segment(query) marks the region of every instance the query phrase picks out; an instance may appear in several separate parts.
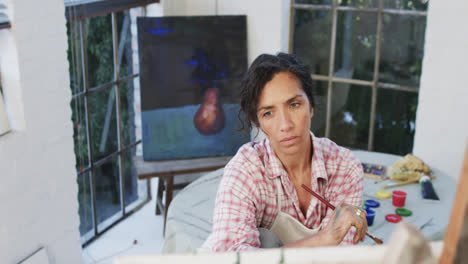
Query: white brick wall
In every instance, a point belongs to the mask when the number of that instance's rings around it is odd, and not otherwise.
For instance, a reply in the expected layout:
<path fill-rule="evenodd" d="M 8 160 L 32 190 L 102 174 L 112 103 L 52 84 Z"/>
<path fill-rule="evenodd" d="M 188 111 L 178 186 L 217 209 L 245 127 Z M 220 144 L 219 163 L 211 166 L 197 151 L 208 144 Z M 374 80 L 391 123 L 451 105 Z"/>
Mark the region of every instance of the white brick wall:
<path fill-rule="evenodd" d="M 0 92 L 0 135 L 7 133 L 10 129 L 9 121 L 7 115 L 3 97 L 1 90 Z"/>
<path fill-rule="evenodd" d="M 2 263 L 17 263 L 41 247 L 45 248 L 50 263 L 81 263 L 81 247 L 80 242 L 76 176 L 73 148 L 69 79 L 67 55 L 67 41 L 63 0 L 35 1 L 19 0 L 7 1 L 12 23 L 11 30 L 0 30 L 0 63 L 7 106 L 8 114 L 12 122 L 13 131 L 0 137 L 0 168 L 2 179 L 0 186 L 0 238 L 0 258 Z"/>
<path fill-rule="evenodd" d="M 466 64 L 468 60 L 468 35 L 463 28 L 466 23 L 466 14 L 468 10 L 468 2 L 464 0 L 454 0 L 449 3 L 442 1 L 429 1 L 429 6 L 425 41 L 425 53 L 423 63 L 423 68 L 416 121 L 416 132 L 413 152 L 429 164 L 458 180 L 466 146 L 468 142 L 468 113 L 467 109 L 468 99 L 468 68 Z"/>

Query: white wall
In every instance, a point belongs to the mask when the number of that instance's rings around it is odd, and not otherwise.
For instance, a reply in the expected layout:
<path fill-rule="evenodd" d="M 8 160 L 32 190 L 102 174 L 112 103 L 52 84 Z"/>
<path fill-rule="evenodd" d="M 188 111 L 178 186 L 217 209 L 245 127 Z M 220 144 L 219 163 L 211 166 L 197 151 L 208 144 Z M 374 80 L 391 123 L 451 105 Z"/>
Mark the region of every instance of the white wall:
<path fill-rule="evenodd" d="M 164 16 L 201 15 L 247 15 L 248 60 L 249 64 L 259 55 L 263 53 L 267 53 L 274 54 L 280 51 L 288 52 L 289 30 L 290 6 L 291 0 L 238 0 L 234 1 L 230 0 L 162 0 L 163 10 Z M 251 133 L 252 139 L 258 134 L 255 128 Z M 260 132 L 255 140 L 259 140 L 263 138 L 264 134 Z"/>
<path fill-rule="evenodd" d="M 17 263 L 41 247 L 45 248 L 50 263 L 81 263 L 81 247 L 80 242 L 76 174 L 74 167 L 75 161 L 73 150 L 73 132 L 71 119 L 69 79 L 67 53 L 67 41 L 63 0 L 36 1 L 22 0 L 6 0 L 12 22 L 11 30 L 0 30 L 0 51 L 3 86 L 9 116 L 14 130 L 0 137 L 0 169 L 2 182 L 0 186 L 0 263 Z"/>
<path fill-rule="evenodd" d="M 457 179 L 460 173 L 468 136 L 468 112 L 467 108 L 468 102 L 468 36 L 465 29 L 468 4 L 467 0 L 453 0 L 449 4 L 444 1 L 429 1 L 429 5 L 425 41 L 425 48 L 416 121 L 416 132 L 413 152 L 433 167 L 438 169 Z"/>

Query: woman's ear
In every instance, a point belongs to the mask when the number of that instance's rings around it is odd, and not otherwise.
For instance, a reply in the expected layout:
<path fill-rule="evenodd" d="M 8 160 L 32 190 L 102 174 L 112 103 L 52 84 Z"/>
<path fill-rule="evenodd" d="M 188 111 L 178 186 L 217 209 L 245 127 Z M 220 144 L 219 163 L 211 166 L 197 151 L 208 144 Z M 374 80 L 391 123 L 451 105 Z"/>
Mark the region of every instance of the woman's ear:
<path fill-rule="evenodd" d="M 310 117 L 312 118 L 314 114 L 314 108 L 311 104 L 310 106 Z"/>

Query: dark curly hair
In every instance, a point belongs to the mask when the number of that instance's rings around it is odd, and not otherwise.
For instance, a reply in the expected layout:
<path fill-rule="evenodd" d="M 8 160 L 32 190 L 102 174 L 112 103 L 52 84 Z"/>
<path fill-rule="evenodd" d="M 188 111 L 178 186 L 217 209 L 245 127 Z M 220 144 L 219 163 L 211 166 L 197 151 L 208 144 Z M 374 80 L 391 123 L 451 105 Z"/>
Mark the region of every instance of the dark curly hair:
<path fill-rule="evenodd" d="M 241 130 L 245 130 L 250 131 L 253 124 L 259 128 L 259 122 L 257 116 L 257 110 L 259 98 L 264 87 L 267 82 L 271 81 L 276 74 L 282 72 L 288 72 L 295 75 L 301 83 L 302 88 L 306 94 L 312 107 L 315 107 L 313 95 L 313 84 L 308 67 L 301 63 L 299 59 L 294 55 L 280 52 L 276 55 L 266 54 L 259 55 L 253 62 L 244 76 L 241 83 L 242 89 L 240 95 L 240 102 L 239 119 L 242 124 Z M 245 124 L 241 117 L 243 112 L 245 116 Z"/>

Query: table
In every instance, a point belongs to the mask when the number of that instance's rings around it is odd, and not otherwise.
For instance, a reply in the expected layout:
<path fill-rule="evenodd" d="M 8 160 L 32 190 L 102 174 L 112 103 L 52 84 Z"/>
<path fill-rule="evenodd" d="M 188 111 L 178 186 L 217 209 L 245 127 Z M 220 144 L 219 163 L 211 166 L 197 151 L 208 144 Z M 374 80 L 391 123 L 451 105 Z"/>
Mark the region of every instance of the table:
<path fill-rule="evenodd" d="M 193 252 L 201 246 L 211 232 L 212 217 L 217 189 L 223 173 L 223 168 L 205 175 L 196 180 L 183 189 L 174 199 L 169 209 L 167 219 L 167 226 L 165 232 L 165 238 L 162 253 L 184 253 Z M 388 190 L 398 189 L 407 192 L 407 196 L 405 208 L 412 210 L 414 215 L 405 217 L 404 221 L 409 222 L 419 228 L 427 239 L 434 240 L 442 239 L 449 219 L 456 186 L 456 180 L 443 174 L 435 168 L 432 168 L 436 177 L 433 183 L 435 189 L 441 201 L 422 200 L 419 184 L 413 184 L 402 186 Z M 376 191 L 381 190 L 381 186 L 389 181 L 381 181 L 365 177 L 364 199 L 374 199 L 380 202 L 381 206 L 375 210 L 376 214 L 373 225 L 369 227 L 369 232 L 387 243 L 396 225 L 385 220 L 385 214 L 394 213 L 396 208 L 392 205 L 391 199 L 380 199 L 375 196 Z M 353 151 L 356 157 L 363 162 L 378 164 L 390 166 L 401 156 L 365 151 Z M 371 245 L 375 243 L 367 236 L 363 244 Z"/>
<path fill-rule="evenodd" d="M 144 161 L 142 156 L 134 156 L 134 162 L 139 180 L 153 178 L 155 177 L 159 179 L 158 188 L 156 191 L 156 199 L 155 212 L 157 216 L 164 210 L 164 231 L 165 229 L 168 209 L 173 197 L 173 191 L 185 187 L 188 183 L 174 184 L 174 177 L 178 175 L 216 170 L 225 166 L 232 156 L 226 156 L 175 160 L 149 161 Z M 163 193 L 165 190 L 165 203 L 163 203 Z M 151 197 L 151 191 L 149 188 L 148 192 L 148 196 Z"/>

